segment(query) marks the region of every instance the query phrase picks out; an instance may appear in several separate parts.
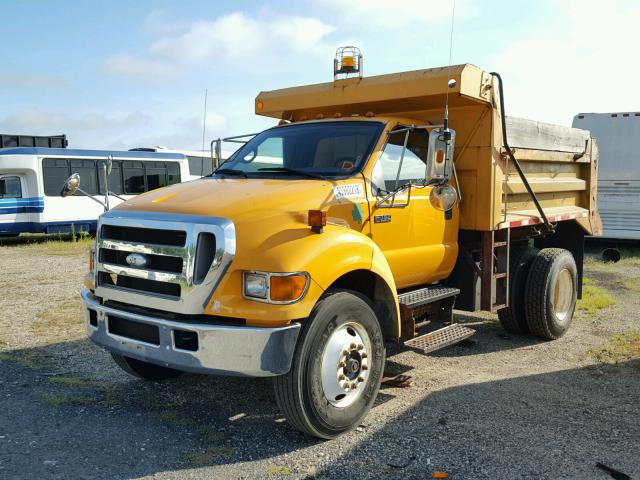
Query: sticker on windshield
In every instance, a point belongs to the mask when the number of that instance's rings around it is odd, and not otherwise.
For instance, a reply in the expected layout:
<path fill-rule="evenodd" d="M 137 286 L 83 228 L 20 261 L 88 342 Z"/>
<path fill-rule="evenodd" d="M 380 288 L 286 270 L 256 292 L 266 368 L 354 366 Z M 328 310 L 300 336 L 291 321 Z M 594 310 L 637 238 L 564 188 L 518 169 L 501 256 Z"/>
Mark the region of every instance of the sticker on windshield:
<path fill-rule="evenodd" d="M 337 200 L 357 198 L 361 198 L 364 197 L 363 189 L 361 184 L 345 184 L 339 185 L 333 187 L 334 194 Z"/>

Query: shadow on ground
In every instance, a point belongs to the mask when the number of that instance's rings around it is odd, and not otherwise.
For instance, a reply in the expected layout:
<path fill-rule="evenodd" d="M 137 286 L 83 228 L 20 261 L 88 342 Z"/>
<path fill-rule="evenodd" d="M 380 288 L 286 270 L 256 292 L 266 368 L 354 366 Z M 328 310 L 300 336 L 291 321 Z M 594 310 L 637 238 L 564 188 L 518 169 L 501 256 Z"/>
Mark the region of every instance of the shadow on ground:
<path fill-rule="evenodd" d="M 0 478 L 131 478 L 163 472 L 174 472 L 195 467 L 218 466 L 267 459 L 322 443 L 296 432 L 279 416 L 268 379 L 220 378 L 190 375 L 159 384 L 133 379 L 115 368 L 106 353 L 88 342 L 82 341 L 0 353 Z M 313 473 L 315 478 L 430 478 L 433 469 L 444 470 L 454 478 L 602 478 L 593 466 L 596 460 L 640 476 L 638 453 L 640 449 L 640 361 L 634 360 L 624 364 L 583 368 L 455 387 L 427 394 L 398 417 L 391 417 L 387 424 L 367 423 L 366 431 L 349 433 L 358 436 L 356 444 L 329 466 Z M 410 367 L 390 359 L 388 374 L 410 373 Z M 377 405 L 404 394 L 402 390 L 383 389 Z M 242 470 L 233 470 L 214 478 L 237 478 Z M 451 353 L 464 354 L 465 349 L 457 346 Z M 490 325 L 483 334 L 494 335 Z"/>

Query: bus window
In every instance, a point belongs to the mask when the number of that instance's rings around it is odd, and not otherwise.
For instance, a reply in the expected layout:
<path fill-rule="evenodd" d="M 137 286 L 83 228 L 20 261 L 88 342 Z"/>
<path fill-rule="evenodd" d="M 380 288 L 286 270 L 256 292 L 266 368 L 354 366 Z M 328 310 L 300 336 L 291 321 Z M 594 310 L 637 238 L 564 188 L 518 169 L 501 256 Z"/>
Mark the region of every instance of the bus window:
<path fill-rule="evenodd" d="M 76 159 L 71 159 L 69 160 L 71 172 L 79 174 L 81 179 L 79 187 L 90 195 L 98 195 L 97 181 L 96 160 Z"/>
<path fill-rule="evenodd" d="M 147 190 L 153 190 L 167 185 L 167 170 L 164 162 L 154 161 L 145 162 L 145 166 L 147 183 Z"/>
<path fill-rule="evenodd" d="M 111 173 L 109 177 L 109 191 L 116 194 L 120 195 L 124 194 L 123 188 L 122 173 L 122 161 L 113 161 L 112 165 L 112 169 Z M 104 161 L 99 161 L 97 165 L 98 166 L 99 190 L 101 194 L 104 194 L 104 173 L 102 165 L 103 165 Z"/>
<path fill-rule="evenodd" d="M 181 179 L 180 172 L 180 164 L 177 162 L 167 162 L 168 182 L 169 185 L 177 183 L 180 183 Z"/>
<path fill-rule="evenodd" d="M 50 196 L 59 196 L 62 186 L 71 174 L 67 159 L 43 159 L 42 163 L 44 190 L 45 195 Z M 84 190 L 84 182 L 80 185 Z"/>
<path fill-rule="evenodd" d="M 143 162 L 135 161 L 123 161 L 122 164 L 124 183 L 124 194 L 139 194 L 145 192 L 145 183 Z"/>
<path fill-rule="evenodd" d="M 8 176 L 0 179 L 0 198 L 22 198 L 21 181 L 19 177 L 15 176 Z"/>
<path fill-rule="evenodd" d="M 189 165 L 189 171 L 190 175 L 199 176 L 205 176 L 211 174 L 213 170 L 213 166 L 211 158 L 207 157 L 187 156 L 188 161 Z"/>

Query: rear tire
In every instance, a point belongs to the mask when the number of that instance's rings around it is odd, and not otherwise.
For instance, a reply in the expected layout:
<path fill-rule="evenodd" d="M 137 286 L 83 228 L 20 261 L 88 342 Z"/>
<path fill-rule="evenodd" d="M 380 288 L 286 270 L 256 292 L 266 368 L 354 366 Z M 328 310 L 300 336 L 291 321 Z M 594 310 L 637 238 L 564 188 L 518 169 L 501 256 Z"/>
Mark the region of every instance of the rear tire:
<path fill-rule="evenodd" d="M 525 312 L 528 325 L 532 333 L 540 337 L 548 339 L 557 339 L 565 334 L 571 323 L 577 299 L 577 268 L 572 254 L 567 250 L 556 248 L 548 248 L 540 251 L 533 262 L 526 282 L 525 301 Z"/>
<path fill-rule="evenodd" d="M 298 340 L 291 370 L 285 375 L 274 377 L 274 388 L 277 403 L 281 411 L 292 425 L 306 434 L 325 439 L 331 439 L 357 426 L 373 404 L 379 389 L 384 367 L 385 351 L 382 331 L 376 315 L 368 299 L 359 293 L 346 290 L 333 290 L 317 303 L 305 324 Z"/>
<path fill-rule="evenodd" d="M 500 322 L 505 330 L 510 333 L 522 335 L 530 332 L 525 315 L 525 287 L 530 268 L 539 250 L 534 247 L 526 246 L 517 248 L 511 252 L 509 264 L 509 303 L 507 307 L 498 311 L 498 315 Z"/>
<path fill-rule="evenodd" d="M 161 366 L 128 357 L 112 352 L 111 355 L 116 364 L 126 372 L 136 377 L 152 381 L 158 381 L 176 377 L 185 372 Z"/>

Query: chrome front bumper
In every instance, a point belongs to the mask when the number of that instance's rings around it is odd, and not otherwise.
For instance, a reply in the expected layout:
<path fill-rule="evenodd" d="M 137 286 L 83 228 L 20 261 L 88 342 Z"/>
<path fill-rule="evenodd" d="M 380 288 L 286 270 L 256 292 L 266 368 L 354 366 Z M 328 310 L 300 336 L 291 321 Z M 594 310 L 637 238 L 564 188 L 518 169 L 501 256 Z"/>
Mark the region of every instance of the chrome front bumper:
<path fill-rule="evenodd" d="M 92 341 L 110 351 L 141 360 L 179 370 L 206 374 L 262 377 L 280 375 L 289 372 L 300 328 L 300 323 L 278 328 L 262 328 L 239 326 L 210 325 L 178 322 L 127 312 L 102 305 L 89 289 L 84 289 L 81 295 L 86 307 L 86 320 L 89 337 Z M 111 333 L 109 326 L 109 316 L 158 327 L 159 340 L 158 345 Z M 197 350 L 193 351 L 177 348 L 174 334 L 176 330 L 196 333 L 198 340 Z M 90 310 L 95 312 L 92 320 Z"/>

